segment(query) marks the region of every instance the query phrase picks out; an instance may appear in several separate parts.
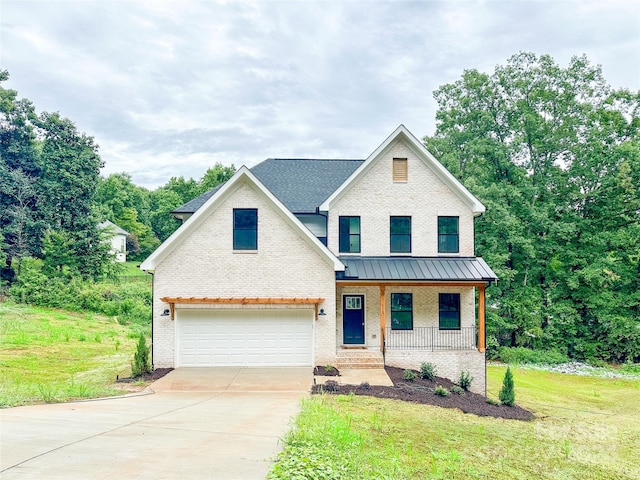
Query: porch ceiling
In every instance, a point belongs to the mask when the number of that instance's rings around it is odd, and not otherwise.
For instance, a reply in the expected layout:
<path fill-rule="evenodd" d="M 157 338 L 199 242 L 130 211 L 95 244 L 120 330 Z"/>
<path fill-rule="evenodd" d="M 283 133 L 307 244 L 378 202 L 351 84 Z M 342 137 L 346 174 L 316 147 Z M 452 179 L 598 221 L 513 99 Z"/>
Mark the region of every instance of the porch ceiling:
<path fill-rule="evenodd" d="M 481 257 L 361 257 L 341 256 L 340 260 L 346 267 L 345 272 L 336 272 L 336 280 L 343 283 L 356 281 L 369 282 L 446 282 L 491 283 L 497 280 L 497 276 Z"/>

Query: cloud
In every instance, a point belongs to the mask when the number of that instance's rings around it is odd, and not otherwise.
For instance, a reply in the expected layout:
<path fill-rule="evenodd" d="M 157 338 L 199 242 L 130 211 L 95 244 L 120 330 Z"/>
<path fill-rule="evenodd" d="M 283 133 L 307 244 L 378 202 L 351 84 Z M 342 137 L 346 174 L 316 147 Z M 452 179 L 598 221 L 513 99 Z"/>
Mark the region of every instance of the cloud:
<path fill-rule="evenodd" d="M 604 3 L 588 1 L 340 2 L 103 1 L 65 1 L 3 0 L 0 32 L 2 65 L 12 74 L 7 85 L 33 101 L 38 110 L 57 111 L 75 121 L 80 129 L 95 137 L 107 166 L 102 173 L 128 171 L 136 182 L 153 188 L 175 175 L 199 177 L 216 162 L 252 165 L 268 157 L 306 157 L 365 158 L 401 122 L 418 136 L 433 133 L 436 105 L 431 93 L 441 85 L 457 80 L 466 68 L 490 72 L 520 50 L 551 54 L 562 65 L 573 55 L 586 54 L 593 63 L 602 63 L 606 79 L 615 87 L 640 88 L 640 33 L 637 27 L 640 5 L 629 2 Z"/>

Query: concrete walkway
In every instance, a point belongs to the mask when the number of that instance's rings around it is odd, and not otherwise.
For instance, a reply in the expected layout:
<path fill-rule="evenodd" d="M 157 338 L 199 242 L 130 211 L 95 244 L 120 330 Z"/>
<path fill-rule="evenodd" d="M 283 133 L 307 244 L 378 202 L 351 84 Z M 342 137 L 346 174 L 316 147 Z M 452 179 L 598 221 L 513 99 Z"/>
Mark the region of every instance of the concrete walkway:
<path fill-rule="evenodd" d="M 359 385 L 366 382 L 370 385 L 383 386 L 393 386 L 393 383 L 384 369 L 374 369 L 340 369 L 340 376 L 316 376 L 314 381 L 318 384 L 323 384 L 327 381 L 331 380 L 337 382 L 341 385 Z"/>
<path fill-rule="evenodd" d="M 307 395 L 313 380 L 311 368 L 256 369 L 250 368 L 178 369 L 151 385 L 152 391 L 137 395 L 92 401 L 21 407 L 0 410 L 0 479 L 213 479 L 260 479 L 266 477 L 272 458 L 283 448 L 279 440 L 291 427 L 291 420 L 299 411 L 301 397 Z"/>

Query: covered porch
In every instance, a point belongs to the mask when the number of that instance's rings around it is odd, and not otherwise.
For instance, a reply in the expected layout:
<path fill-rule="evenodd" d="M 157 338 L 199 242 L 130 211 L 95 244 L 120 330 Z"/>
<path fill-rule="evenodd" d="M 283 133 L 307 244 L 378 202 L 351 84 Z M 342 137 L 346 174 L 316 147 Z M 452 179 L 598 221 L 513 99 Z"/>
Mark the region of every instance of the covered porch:
<path fill-rule="evenodd" d="M 337 279 L 338 349 L 361 348 L 371 350 L 376 349 L 385 356 L 394 352 L 415 352 L 474 351 L 485 354 L 485 288 L 496 279 L 495 275 L 481 258 L 399 257 L 342 257 L 341 261 L 347 266 L 346 271 Z"/>

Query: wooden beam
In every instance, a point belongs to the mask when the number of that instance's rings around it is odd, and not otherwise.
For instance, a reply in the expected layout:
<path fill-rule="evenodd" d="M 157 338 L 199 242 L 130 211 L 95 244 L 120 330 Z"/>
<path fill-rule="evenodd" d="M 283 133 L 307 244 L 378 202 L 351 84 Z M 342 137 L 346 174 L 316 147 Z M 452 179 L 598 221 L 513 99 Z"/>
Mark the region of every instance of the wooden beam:
<path fill-rule="evenodd" d="M 386 309 L 385 286 L 380 284 L 380 350 L 384 355 L 385 347 L 385 341 L 386 319 Z"/>
<path fill-rule="evenodd" d="M 251 304 L 292 304 L 317 305 L 323 302 L 325 298 L 315 298 L 297 297 L 293 298 L 261 297 L 187 297 L 161 297 L 160 301 L 171 304 L 238 304 L 242 305 Z"/>
<path fill-rule="evenodd" d="M 478 288 L 478 351 L 484 353 L 486 349 L 485 332 L 485 286 L 483 285 Z"/>

